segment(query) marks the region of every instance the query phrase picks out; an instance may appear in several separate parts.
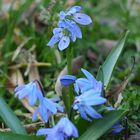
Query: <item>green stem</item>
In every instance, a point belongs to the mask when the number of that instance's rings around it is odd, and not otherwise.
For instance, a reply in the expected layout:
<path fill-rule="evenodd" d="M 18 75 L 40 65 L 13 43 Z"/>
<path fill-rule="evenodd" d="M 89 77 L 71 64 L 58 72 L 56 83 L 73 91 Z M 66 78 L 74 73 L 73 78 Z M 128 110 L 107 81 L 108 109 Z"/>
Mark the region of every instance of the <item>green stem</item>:
<path fill-rule="evenodd" d="M 66 51 L 68 52 L 66 52 L 67 58 L 67 70 L 69 75 L 72 75 L 72 63 L 73 51 L 71 46 L 69 46 Z M 68 95 L 68 102 L 67 107 L 68 115 L 71 116 L 71 108 L 74 98 L 73 93 L 73 89 L 71 84 L 68 88 L 68 92 L 70 92 L 66 95 Z"/>

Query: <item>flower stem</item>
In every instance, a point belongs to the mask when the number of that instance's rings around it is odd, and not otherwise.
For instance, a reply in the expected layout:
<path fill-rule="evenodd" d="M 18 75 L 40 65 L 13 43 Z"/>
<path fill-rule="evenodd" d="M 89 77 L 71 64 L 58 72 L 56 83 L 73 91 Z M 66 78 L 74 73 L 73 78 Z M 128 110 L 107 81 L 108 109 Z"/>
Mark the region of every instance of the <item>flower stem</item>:
<path fill-rule="evenodd" d="M 66 51 L 68 52 L 66 52 L 67 58 L 67 70 L 69 75 L 72 75 L 72 63 L 73 51 L 71 46 L 69 46 Z M 67 107 L 68 115 L 71 116 L 71 108 L 73 101 L 74 98 L 73 93 L 73 89 L 71 84 L 68 88 L 68 93 L 69 91 L 68 96 L 68 106 Z"/>

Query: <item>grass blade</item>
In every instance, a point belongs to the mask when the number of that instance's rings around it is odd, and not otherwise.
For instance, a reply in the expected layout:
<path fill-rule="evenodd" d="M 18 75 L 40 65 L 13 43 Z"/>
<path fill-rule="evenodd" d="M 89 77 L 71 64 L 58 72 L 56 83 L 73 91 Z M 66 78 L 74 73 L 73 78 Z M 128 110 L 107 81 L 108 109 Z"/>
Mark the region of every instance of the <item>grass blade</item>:
<path fill-rule="evenodd" d="M 102 80 L 101 72 L 102 74 L 101 70 L 103 71 L 104 79 L 103 77 L 104 81 L 105 82 L 103 82 L 106 89 L 108 85 L 113 71 L 118 59 L 119 59 L 119 57 L 124 47 L 125 42 L 127 37 L 129 33 L 129 31 L 126 31 L 120 39 L 117 44 L 116 47 L 114 47 L 106 59 L 102 66 L 102 69 L 99 70 L 97 75 L 97 79 L 100 80 Z"/>
<path fill-rule="evenodd" d="M 98 120 L 90 127 L 88 129 L 79 139 L 80 140 L 97 140 L 99 138 L 106 132 L 117 122 L 124 116 L 125 112 L 122 110 L 114 110 L 116 111 L 112 111 L 106 114 L 103 118 L 103 119 Z"/>
<path fill-rule="evenodd" d="M 20 134 L 26 134 L 26 132 L 25 128 L 24 128 L 19 120 L 7 104 L 1 96 L 0 98 L 0 115 L 8 127 L 14 132 Z"/>
<path fill-rule="evenodd" d="M 8 132 L 0 132 L 0 140 L 44 140 L 44 137 L 30 136 L 26 135 L 16 134 Z"/>

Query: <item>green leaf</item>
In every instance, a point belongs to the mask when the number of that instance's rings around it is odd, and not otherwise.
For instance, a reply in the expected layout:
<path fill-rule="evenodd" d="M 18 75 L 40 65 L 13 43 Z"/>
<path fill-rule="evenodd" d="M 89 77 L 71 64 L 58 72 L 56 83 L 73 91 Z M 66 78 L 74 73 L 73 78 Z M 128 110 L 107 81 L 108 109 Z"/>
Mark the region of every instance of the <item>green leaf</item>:
<path fill-rule="evenodd" d="M 44 140 L 44 137 L 30 136 L 26 135 L 16 134 L 8 132 L 0 132 L 0 140 Z"/>
<path fill-rule="evenodd" d="M 25 127 L 24 129 L 20 121 L 19 120 L 7 104 L 1 96 L 0 98 L 0 115 L 8 127 L 14 132 L 20 134 L 26 134 L 26 132 Z"/>
<path fill-rule="evenodd" d="M 129 33 L 129 31 L 126 31 L 120 39 L 117 44 L 116 47 L 114 47 L 106 59 L 102 66 L 102 70 L 101 68 L 98 72 L 97 77 L 98 80 L 102 80 L 102 77 L 101 74 L 102 76 L 101 72 L 102 74 L 101 70 L 103 71 L 104 78 L 104 82 L 103 82 L 105 86 L 106 89 L 108 85 L 112 74 L 114 68 L 124 47 L 125 42 L 127 37 Z"/>
<path fill-rule="evenodd" d="M 93 125 L 89 127 L 87 131 L 78 139 L 80 140 L 97 140 L 99 138 L 106 132 L 117 122 L 123 117 L 126 112 L 125 112 L 122 110 L 116 110 L 114 111 L 109 112 L 102 118 L 104 119 L 100 119 L 96 121 Z"/>

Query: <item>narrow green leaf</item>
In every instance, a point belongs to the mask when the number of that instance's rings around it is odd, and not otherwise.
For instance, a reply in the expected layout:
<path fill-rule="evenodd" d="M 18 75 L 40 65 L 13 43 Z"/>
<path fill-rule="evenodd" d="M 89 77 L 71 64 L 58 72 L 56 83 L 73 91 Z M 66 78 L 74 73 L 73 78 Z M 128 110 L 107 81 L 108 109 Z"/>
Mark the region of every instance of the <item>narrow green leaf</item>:
<path fill-rule="evenodd" d="M 100 80 L 104 86 L 104 75 L 102 66 L 100 66 L 98 71 L 97 80 Z"/>
<path fill-rule="evenodd" d="M 104 119 L 100 119 L 96 121 L 93 125 L 89 127 L 87 131 L 78 139 L 80 140 L 97 140 L 99 138 L 106 132 L 117 122 L 123 117 L 126 112 L 125 112 L 122 110 L 116 110 L 114 111 L 109 112 L 102 118 Z"/>
<path fill-rule="evenodd" d="M 14 132 L 20 134 L 26 134 L 26 132 L 25 127 L 24 129 L 20 121 L 19 120 L 7 104 L 1 96 L 0 98 L 0 115 L 8 127 Z"/>
<path fill-rule="evenodd" d="M 124 47 L 125 42 L 127 37 L 129 33 L 129 31 L 126 31 L 120 39 L 117 44 L 116 47 L 114 47 L 106 59 L 102 66 L 103 73 L 104 77 L 104 83 L 106 89 L 108 85 L 112 74 L 114 68 L 121 53 Z M 101 72 L 101 68 L 98 72 L 97 77 L 98 80 L 102 80 L 101 77 L 103 76 L 100 76 Z"/>
<path fill-rule="evenodd" d="M 30 136 L 26 135 L 16 134 L 8 132 L 0 132 L 0 140 L 44 140 L 44 137 Z"/>

